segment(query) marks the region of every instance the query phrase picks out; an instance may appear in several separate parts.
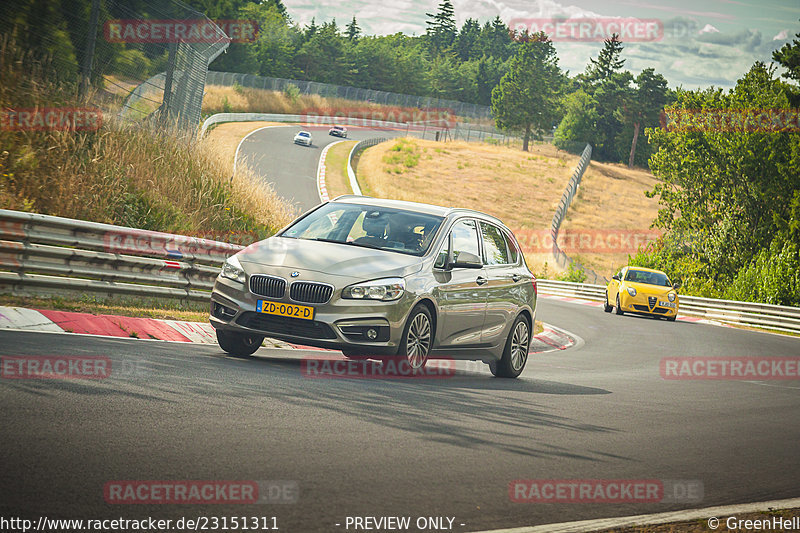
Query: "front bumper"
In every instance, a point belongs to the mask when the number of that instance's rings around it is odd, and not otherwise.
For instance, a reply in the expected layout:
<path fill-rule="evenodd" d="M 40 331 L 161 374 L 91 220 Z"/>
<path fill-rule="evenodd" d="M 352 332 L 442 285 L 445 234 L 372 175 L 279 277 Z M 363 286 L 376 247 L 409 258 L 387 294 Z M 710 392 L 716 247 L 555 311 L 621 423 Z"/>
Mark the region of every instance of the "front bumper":
<path fill-rule="evenodd" d="M 400 343 L 407 316 L 415 302 L 413 296 L 407 293 L 398 300 L 389 302 L 341 299 L 341 288 L 335 289 L 330 301 L 325 304 L 312 304 L 290 300 L 288 293 L 281 299 L 272 299 L 252 294 L 246 285 L 218 276 L 211 297 L 210 323 L 217 329 L 267 336 L 288 342 L 323 348 L 373 353 L 378 355 L 395 354 Z M 283 317 L 256 312 L 257 300 L 262 300 L 313 307 L 315 311 L 313 320 Z"/>
<path fill-rule="evenodd" d="M 655 296 L 638 293 L 635 297 L 626 292 L 620 294 L 620 306 L 623 311 L 638 314 L 643 314 L 651 316 L 672 317 L 677 315 L 679 307 L 679 303 L 677 298 L 675 302 L 669 302 L 666 296 Z"/>

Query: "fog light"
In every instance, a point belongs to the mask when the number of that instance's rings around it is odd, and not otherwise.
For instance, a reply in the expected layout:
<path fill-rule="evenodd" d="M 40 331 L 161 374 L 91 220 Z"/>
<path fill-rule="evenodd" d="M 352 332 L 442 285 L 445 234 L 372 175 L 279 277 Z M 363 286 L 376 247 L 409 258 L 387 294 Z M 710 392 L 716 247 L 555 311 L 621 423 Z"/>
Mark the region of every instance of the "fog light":
<path fill-rule="evenodd" d="M 377 338 L 378 334 L 376 330 L 372 328 L 371 328 L 367 330 L 366 335 L 370 340 L 373 340 Z"/>

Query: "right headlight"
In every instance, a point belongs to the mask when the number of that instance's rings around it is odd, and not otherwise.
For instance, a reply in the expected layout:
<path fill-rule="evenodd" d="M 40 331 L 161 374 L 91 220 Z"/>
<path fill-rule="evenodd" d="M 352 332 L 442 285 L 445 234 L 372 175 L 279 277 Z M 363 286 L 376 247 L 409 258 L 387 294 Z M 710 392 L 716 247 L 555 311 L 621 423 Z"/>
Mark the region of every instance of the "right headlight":
<path fill-rule="evenodd" d="M 246 278 L 245 272 L 243 269 L 236 256 L 231 256 L 224 262 L 220 275 L 225 278 L 240 282 L 245 284 Z"/>
<path fill-rule="evenodd" d="M 631 287 L 628 287 L 627 290 L 630 296 L 636 296 L 637 292 L 635 288 Z"/>
<path fill-rule="evenodd" d="M 669 302 L 674 302 L 676 299 L 676 294 L 673 292 L 672 292 L 668 294 L 668 298 Z"/>
<path fill-rule="evenodd" d="M 351 285 L 343 289 L 342 294 L 342 298 L 353 299 L 367 299 L 387 301 L 397 300 L 403 295 L 405 288 L 405 282 L 403 278 L 385 278 Z"/>

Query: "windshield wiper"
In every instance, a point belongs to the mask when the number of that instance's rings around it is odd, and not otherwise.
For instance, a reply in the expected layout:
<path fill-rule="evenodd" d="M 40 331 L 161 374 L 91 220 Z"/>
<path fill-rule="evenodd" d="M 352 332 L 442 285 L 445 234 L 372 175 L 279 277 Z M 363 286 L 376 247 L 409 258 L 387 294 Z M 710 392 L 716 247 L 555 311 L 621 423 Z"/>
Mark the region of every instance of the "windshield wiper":
<path fill-rule="evenodd" d="M 315 238 L 310 240 L 348 245 L 381 250 L 384 249 L 378 246 L 364 243 L 357 243 L 350 241 L 351 242 L 345 241 L 341 241 L 332 239 L 320 238 Z"/>

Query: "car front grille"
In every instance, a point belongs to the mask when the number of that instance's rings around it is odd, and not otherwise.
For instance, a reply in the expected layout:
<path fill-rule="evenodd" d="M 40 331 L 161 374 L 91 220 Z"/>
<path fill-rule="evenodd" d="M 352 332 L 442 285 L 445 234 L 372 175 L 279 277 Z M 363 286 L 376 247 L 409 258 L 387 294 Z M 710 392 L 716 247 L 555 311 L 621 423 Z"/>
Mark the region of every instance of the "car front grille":
<path fill-rule="evenodd" d="M 650 296 L 649 298 L 648 296 L 648 303 L 650 308 L 652 308 L 656 306 L 657 301 L 657 297 Z"/>
<path fill-rule="evenodd" d="M 314 339 L 335 339 L 336 335 L 333 330 L 328 324 L 316 321 L 270 315 L 261 313 L 251 312 L 244 312 L 236 321 L 239 325 L 267 333 L 276 334 L 281 334 Z"/>
<path fill-rule="evenodd" d="M 284 297 L 286 286 L 286 282 L 284 279 L 276 277 L 264 275 L 254 275 L 250 277 L 250 291 L 256 295 L 265 297 L 279 299 Z"/>
<path fill-rule="evenodd" d="M 332 296 L 333 289 L 330 285 L 311 282 L 294 282 L 290 288 L 290 297 L 293 301 L 315 304 L 322 304 L 327 302 Z"/>

